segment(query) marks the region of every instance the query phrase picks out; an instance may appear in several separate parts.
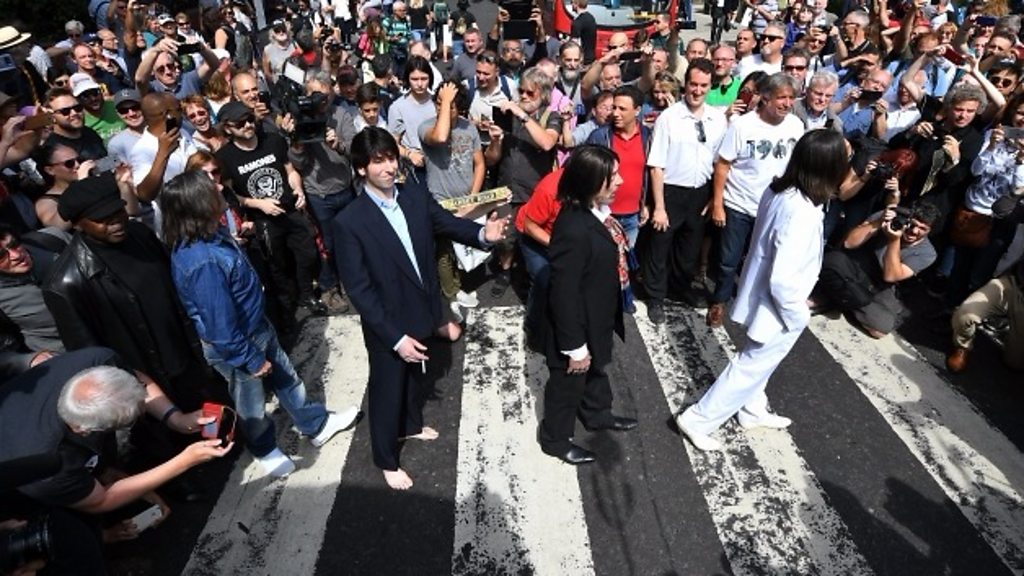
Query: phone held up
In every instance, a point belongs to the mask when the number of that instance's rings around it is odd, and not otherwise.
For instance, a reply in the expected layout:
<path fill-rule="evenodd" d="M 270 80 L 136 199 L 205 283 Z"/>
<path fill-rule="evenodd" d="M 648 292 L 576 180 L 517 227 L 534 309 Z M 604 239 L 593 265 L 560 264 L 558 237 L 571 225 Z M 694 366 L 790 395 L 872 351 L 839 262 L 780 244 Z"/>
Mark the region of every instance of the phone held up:
<path fill-rule="evenodd" d="M 237 414 L 229 407 L 214 403 L 206 402 L 202 408 L 202 414 L 203 418 L 215 418 L 212 422 L 203 425 L 201 432 L 201 437 L 209 439 L 221 439 L 221 446 L 226 446 L 232 442 L 234 438 Z"/>

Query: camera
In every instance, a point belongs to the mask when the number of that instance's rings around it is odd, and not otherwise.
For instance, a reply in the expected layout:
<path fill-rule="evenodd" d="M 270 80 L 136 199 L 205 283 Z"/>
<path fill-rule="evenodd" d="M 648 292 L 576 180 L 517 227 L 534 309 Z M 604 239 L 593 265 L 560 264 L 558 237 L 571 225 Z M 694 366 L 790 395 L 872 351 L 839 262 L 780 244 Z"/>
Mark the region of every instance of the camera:
<path fill-rule="evenodd" d="M 895 175 L 895 166 L 890 163 L 878 163 L 875 168 L 872 175 L 875 178 L 883 183 L 887 181 Z"/>
<path fill-rule="evenodd" d="M 903 230 L 912 221 L 912 212 L 909 208 L 901 207 L 894 208 L 895 215 L 889 224 L 889 227 L 892 231 L 897 232 Z"/>
<path fill-rule="evenodd" d="M 324 107 L 326 97 L 319 93 L 307 96 L 302 85 L 283 75 L 274 86 L 275 98 L 284 113 L 291 115 L 295 123 L 293 138 L 295 142 L 306 143 L 319 142 L 325 139 L 328 119 Z"/>
<path fill-rule="evenodd" d="M 44 517 L 12 531 L 0 532 L 0 573 L 7 573 L 36 560 L 50 560 L 51 542 L 48 519 Z"/>

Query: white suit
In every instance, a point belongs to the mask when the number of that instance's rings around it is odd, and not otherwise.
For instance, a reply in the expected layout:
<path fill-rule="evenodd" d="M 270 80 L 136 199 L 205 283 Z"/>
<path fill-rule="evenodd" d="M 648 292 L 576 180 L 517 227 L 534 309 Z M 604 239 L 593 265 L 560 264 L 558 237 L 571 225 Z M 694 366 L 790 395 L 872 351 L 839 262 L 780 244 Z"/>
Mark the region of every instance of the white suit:
<path fill-rule="evenodd" d="M 767 414 L 767 398 L 764 392 L 768 379 L 791 349 L 811 317 L 806 302 L 818 278 L 823 257 L 823 211 L 794 187 L 780 193 L 767 190 L 760 201 L 750 247 L 731 314 L 733 320 L 747 326 L 748 344 L 730 363 L 699 402 L 686 410 L 681 416 L 688 429 L 701 434 L 710 434 L 739 411 L 741 421 L 755 422 Z"/>

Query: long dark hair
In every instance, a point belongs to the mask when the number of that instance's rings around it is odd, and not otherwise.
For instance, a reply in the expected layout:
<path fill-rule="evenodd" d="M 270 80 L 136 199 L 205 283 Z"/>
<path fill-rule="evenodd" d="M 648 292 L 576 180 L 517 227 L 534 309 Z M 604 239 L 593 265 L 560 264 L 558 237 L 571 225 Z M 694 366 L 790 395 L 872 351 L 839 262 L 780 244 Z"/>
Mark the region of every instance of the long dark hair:
<path fill-rule="evenodd" d="M 215 234 L 223 201 L 212 179 L 203 170 L 191 170 L 178 175 L 163 186 L 160 195 L 160 204 L 162 211 L 162 224 L 164 241 L 172 248 L 179 244 L 186 244 L 201 240 L 209 240 Z"/>
<path fill-rule="evenodd" d="M 792 187 L 796 188 L 816 205 L 820 205 L 836 194 L 849 169 L 849 157 L 846 142 L 842 134 L 829 129 L 817 129 L 808 132 L 796 143 L 785 171 L 782 176 L 774 180 L 770 187 L 774 193 L 782 192 Z"/>
<path fill-rule="evenodd" d="M 576 147 L 566 164 L 558 185 L 558 199 L 564 204 L 575 204 L 589 208 L 593 200 L 605 185 L 609 184 L 613 176 L 615 165 L 619 160 L 617 154 L 609 148 L 598 145 L 590 144 Z"/>

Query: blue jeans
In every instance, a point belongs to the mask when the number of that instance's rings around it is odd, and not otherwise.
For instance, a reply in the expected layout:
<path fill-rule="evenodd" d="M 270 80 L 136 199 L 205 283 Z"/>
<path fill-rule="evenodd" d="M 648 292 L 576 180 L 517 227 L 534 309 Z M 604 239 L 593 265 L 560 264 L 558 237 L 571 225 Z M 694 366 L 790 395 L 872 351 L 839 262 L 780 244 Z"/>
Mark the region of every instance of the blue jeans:
<path fill-rule="evenodd" d="M 260 328 L 249 336 L 249 341 L 264 352 L 265 358 L 271 362 L 272 370 L 266 378 L 268 384 L 292 419 L 297 429 L 304 435 L 314 436 L 322 430 L 327 418 L 327 410 L 323 404 L 311 402 L 307 399 L 305 386 L 295 371 L 289 358 L 280 345 L 275 330 L 265 319 Z M 257 458 L 265 456 L 277 447 L 275 427 L 271 419 L 266 416 L 263 382 L 244 370 L 228 364 L 210 344 L 203 342 L 204 355 L 209 363 L 227 382 L 239 419 L 238 425 L 244 434 L 249 451 Z"/>
<path fill-rule="evenodd" d="M 550 264 L 547 252 L 547 248 L 527 236 L 523 235 L 519 244 L 526 268 L 531 281 L 527 302 L 525 323 L 528 333 L 535 337 L 541 333 L 547 304 L 550 278 Z"/>
<path fill-rule="evenodd" d="M 622 227 L 626 235 L 630 250 L 634 249 L 639 232 L 639 213 L 636 213 L 628 215 L 613 215 Z"/>
<path fill-rule="evenodd" d="M 716 280 L 716 289 L 711 299 L 711 303 L 727 303 L 733 296 L 736 284 L 736 277 L 754 226 L 755 218 L 725 206 L 726 218 L 726 223 L 720 232 L 719 268 Z"/>
<path fill-rule="evenodd" d="M 355 198 L 350 190 L 345 191 L 324 196 L 310 193 L 306 195 L 308 210 L 313 215 L 316 222 L 328 255 L 326 262 L 322 262 L 318 282 L 323 292 L 338 286 L 339 282 L 335 262 L 333 256 L 333 234 L 331 224 L 332 220 Z"/>

